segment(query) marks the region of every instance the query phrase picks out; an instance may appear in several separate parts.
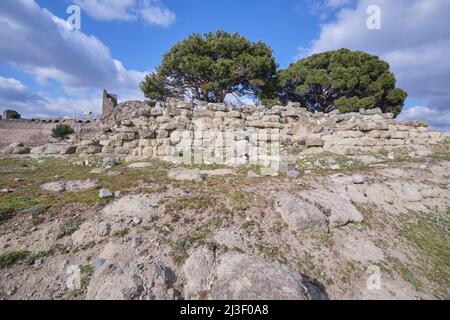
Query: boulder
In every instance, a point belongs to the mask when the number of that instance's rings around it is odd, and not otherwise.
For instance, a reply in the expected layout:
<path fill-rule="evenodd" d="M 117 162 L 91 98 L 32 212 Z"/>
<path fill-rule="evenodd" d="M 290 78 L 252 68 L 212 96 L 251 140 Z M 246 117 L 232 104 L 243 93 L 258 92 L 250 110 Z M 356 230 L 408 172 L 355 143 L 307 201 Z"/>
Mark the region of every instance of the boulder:
<path fill-rule="evenodd" d="M 142 218 L 148 217 L 158 206 L 160 199 L 159 195 L 152 195 L 138 194 L 136 195 L 131 195 L 125 196 L 109 204 L 101 211 L 101 215 L 107 218 L 120 218 L 124 217 L 131 218 L 137 217 Z"/>
<path fill-rule="evenodd" d="M 311 147 L 323 147 L 324 143 L 324 141 L 320 138 L 312 137 L 308 137 L 305 142 L 306 146 Z"/>
<path fill-rule="evenodd" d="M 96 187 L 98 185 L 98 181 L 97 180 L 93 180 L 87 179 L 89 180 L 81 180 L 65 181 L 61 181 L 45 183 L 41 186 L 42 189 L 49 192 L 64 192 L 62 191 L 74 192 L 91 189 Z"/>
<path fill-rule="evenodd" d="M 203 177 L 199 171 L 197 170 L 190 169 L 184 168 L 179 167 L 174 169 L 169 170 L 168 175 L 169 179 L 181 181 L 188 181 L 201 182 L 203 181 Z"/>
<path fill-rule="evenodd" d="M 215 258 L 213 253 L 202 247 L 188 258 L 183 268 L 186 284 L 184 288 L 185 299 L 239 300 L 308 300 L 313 298 L 310 293 L 301 274 L 284 265 L 266 260 L 257 256 L 231 252 Z"/>
<path fill-rule="evenodd" d="M 300 196 L 312 203 L 324 213 L 329 219 L 329 224 L 330 228 L 337 228 L 352 222 L 363 222 L 363 217 L 359 211 L 355 207 L 348 196 L 344 194 L 339 194 L 321 189 L 322 190 L 309 190 L 300 192 Z"/>
<path fill-rule="evenodd" d="M 102 198 L 108 198 L 113 197 L 113 193 L 108 189 L 107 189 L 104 188 L 99 190 L 99 197 Z"/>
<path fill-rule="evenodd" d="M 7 147 L 6 151 L 10 154 L 26 154 L 30 153 L 31 149 L 27 147 L 23 144 L 19 142 L 14 142 Z"/>
<path fill-rule="evenodd" d="M 108 243 L 97 259 L 103 262 L 98 264 L 87 288 L 86 300 L 123 300 L 138 299 L 141 294 L 144 290 L 142 280 L 137 274 L 133 268 L 133 262 L 128 249 L 124 245 L 112 242 Z"/>
<path fill-rule="evenodd" d="M 105 157 L 102 162 L 102 167 L 105 168 L 110 168 L 118 164 L 116 158 L 109 156 L 107 157 Z"/>
<path fill-rule="evenodd" d="M 97 234 L 102 237 L 106 237 L 109 233 L 111 228 L 111 225 L 109 223 L 103 222 L 97 226 Z"/>
<path fill-rule="evenodd" d="M 290 229 L 296 231 L 301 231 L 323 233 L 328 233 L 328 218 L 314 205 L 302 199 L 293 196 L 286 193 L 282 193 L 277 196 L 276 201 L 276 209 L 280 214 L 284 222 L 288 224 Z"/>

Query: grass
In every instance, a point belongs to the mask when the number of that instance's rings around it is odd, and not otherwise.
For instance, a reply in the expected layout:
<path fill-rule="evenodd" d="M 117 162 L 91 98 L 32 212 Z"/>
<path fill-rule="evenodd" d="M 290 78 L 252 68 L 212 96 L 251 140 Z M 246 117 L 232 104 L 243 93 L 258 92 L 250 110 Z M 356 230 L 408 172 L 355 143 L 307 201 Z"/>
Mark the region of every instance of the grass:
<path fill-rule="evenodd" d="M 223 219 L 219 217 L 213 217 L 209 222 L 210 225 L 216 228 L 220 228 L 223 224 Z"/>
<path fill-rule="evenodd" d="M 448 291 L 450 287 L 450 270 L 449 266 L 450 248 L 450 220 L 446 217 L 441 217 L 434 214 L 424 213 L 418 213 L 413 216 L 413 220 L 405 223 L 401 231 L 402 236 L 413 245 L 421 256 L 419 268 L 427 278 L 437 284 L 438 288 L 435 293 L 439 297 L 448 297 Z M 409 273 L 405 272 L 405 277 L 415 282 Z"/>
<path fill-rule="evenodd" d="M 29 256 L 29 252 L 27 251 L 14 251 L 1 255 L 0 258 L 0 268 L 5 268 L 13 265 L 28 258 Z"/>
<path fill-rule="evenodd" d="M 288 147 L 287 153 L 290 155 L 298 155 L 305 151 L 306 149 L 306 147 L 302 145 L 295 145 L 289 148 Z"/>
<path fill-rule="evenodd" d="M 206 209 L 213 206 L 215 202 L 214 198 L 210 196 L 196 196 L 194 197 L 185 197 L 179 198 L 172 200 L 165 205 L 165 212 L 171 214 L 175 214 L 180 211 L 185 210 L 193 210 L 198 211 Z"/>
<path fill-rule="evenodd" d="M 82 265 L 80 269 L 81 271 L 81 290 L 86 289 L 95 271 L 94 267 L 91 265 Z"/>
<path fill-rule="evenodd" d="M 6 188 L 16 190 L 11 193 L 0 194 L 0 222 L 5 221 L 20 212 L 30 213 L 34 217 L 39 216 L 38 211 L 47 206 L 48 211 L 57 210 L 66 205 L 75 203 L 79 204 L 92 205 L 99 203 L 101 205 L 111 201 L 111 199 L 99 199 L 97 190 L 104 187 L 113 191 L 122 190 L 134 187 L 140 184 L 151 183 L 159 183 L 167 177 L 166 168 L 168 164 L 161 164 L 156 160 L 150 168 L 134 169 L 127 168 L 125 164 L 116 166 L 113 170 L 120 170 L 123 174 L 117 177 L 91 174 L 92 167 L 75 165 L 66 160 L 54 158 L 44 158 L 39 161 L 9 158 L 0 160 L 0 167 L 3 171 L 0 175 L 0 185 Z M 44 191 L 40 187 L 42 183 L 58 180 L 58 179 L 71 180 L 78 180 L 95 179 L 99 180 L 99 186 L 95 189 L 76 192 L 69 192 L 53 193 Z M 20 168 L 20 175 L 27 183 L 14 181 Z M 89 161 L 96 163 L 101 160 L 93 158 Z M 25 166 L 27 170 L 22 170 Z M 39 219 L 35 219 L 39 224 Z M 55 179 L 56 175 L 60 178 Z"/>
<path fill-rule="evenodd" d="M 241 191 L 233 191 L 228 194 L 228 200 L 231 206 L 234 210 L 241 211 L 245 211 L 254 197 L 253 193 Z"/>
<path fill-rule="evenodd" d="M 67 219 L 63 224 L 64 235 L 67 236 L 72 234 L 76 231 L 77 231 L 81 223 L 81 220 L 77 218 L 73 217 L 71 217 Z"/>
<path fill-rule="evenodd" d="M 95 268 L 91 265 L 82 265 L 81 267 L 80 265 L 81 280 L 80 285 L 80 289 L 73 291 L 72 294 L 75 298 L 77 298 L 83 295 L 86 291 L 90 281 L 95 271 Z"/>
<path fill-rule="evenodd" d="M 119 238 L 123 238 L 129 233 L 129 229 L 125 228 L 126 229 L 122 229 L 114 232 L 113 235 L 114 237 Z"/>
<path fill-rule="evenodd" d="M 282 221 L 276 220 L 278 221 L 274 221 L 272 225 L 271 230 L 272 231 L 277 234 L 280 234 L 281 233 L 283 229 L 283 225 Z"/>
<path fill-rule="evenodd" d="M 413 273 L 410 269 L 397 258 L 393 257 L 387 257 L 387 262 L 391 264 L 394 270 L 398 272 L 403 278 L 404 280 L 408 282 L 414 287 L 417 292 L 423 292 L 423 287 L 422 283 Z"/>
<path fill-rule="evenodd" d="M 347 171 L 351 172 L 360 170 L 368 167 L 364 163 L 358 160 L 347 157 L 347 156 L 335 154 L 328 152 L 322 152 L 322 153 L 314 155 L 304 159 L 297 160 L 296 165 L 297 169 L 302 171 L 307 170 L 313 170 L 317 174 L 327 174 L 331 172 L 336 172 L 336 170 L 332 170 L 331 166 L 335 164 L 340 166 L 338 171 Z"/>
<path fill-rule="evenodd" d="M 0 224 L 5 221 L 13 217 L 14 213 L 12 210 L 4 209 L 0 209 Z"/>
<path fill-rule="evenodd" d="M 192 247 L 197 245 L 201 245 L 205 244 L 205 240 L 211 232 L 208 228 L 203 227 L 199 227 L 194 231 L 189 234 L 178 239 L 171 244 L 171 255 L 177 265 L 181 265 L 185 261 L 187 257 L 187 251 Z"/>
<path fill-rule="evenodd" d="M 274 246 L 266 244 L 257 244 L 256 247 L 259 252 L 267 259 L 272 261 L 276 261 L 282 263 L 286 263 L 286 259 L 283 255 L 278 246 Z"/>

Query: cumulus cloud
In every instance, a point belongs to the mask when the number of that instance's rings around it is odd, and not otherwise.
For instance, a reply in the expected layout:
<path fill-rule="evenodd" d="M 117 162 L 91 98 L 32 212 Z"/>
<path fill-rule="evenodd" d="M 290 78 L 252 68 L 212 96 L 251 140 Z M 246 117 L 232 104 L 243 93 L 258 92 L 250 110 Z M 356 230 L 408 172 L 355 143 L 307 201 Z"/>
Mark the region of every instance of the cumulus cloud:
<path fill-rule="evenodd" d="M 172 25 L 176 19 L 176 15 L 162 4 L 161 0 L 76 0 L 75 2 L 80 5 L 84 12 L 93 18 L 98 20 L 109 21 L 117 20 L 122 21 L 134 21 L 141 19 L 145 22 L 154 25 L 165 27 Z"/>
<path fill-rule="evenodd" d="M 0 13 L 0 63 L 7 64 L 25 71 L 33 75 L 38 83 L 44 85 L 50 80 L 56 80 L 66 93 L 68 97 L 61 97 L 51 98 L 44 94 L 31 92 L 27 87 L 15 79 L 0 77 L 0 103 L 5 106 L 11 106 L 21 110 L 26 115 L 35 116 L 39 114 L 57 115 L 83 112 L 88 110 L 98 112 L 101 107 L 101 103 L 99 99 L 101 89 L 107 88 L 118 93 L 124 98 L 129 96 L 142 98 L 138 88 L 139 84 L 148 72 L 127 69 L 119 60 L 113 58 L 108 48 L 97 38 L 72 29 L 67 22 L 55 16 L 47 10 L 39 7 L 34 0 L 2 0 L 2 9 Z"/>
<path fill-rule="evenodd" d="M 450 130 L 450 110 L 439 110 L 431 108 L 424 106 L 414 106 L 405 110 L 399 117 L 399 119 L 404 120 L 425 120 L 429 121 L 434 129 L 443 130 L 447 131 Z"/>
<path fill-rule="evenodd" d="M 95 19 L 103 21 L 109 21 L 116 20 L 129 21 L 136 20 L 136 16 L 130 12 L 130 8 L 132 8 L 135 4 L 135 0 L 76 0 L 75 3 L 81 7 L 85 13 Z"/>
<path fill-rule="evenodd" d="M 167 27 L 173 24 L 176 20 L 176 16 L 173 12 L 168 9 L 161 6 L 158 1 L 145 1 L 144 6 L 140 10 L 140 14 L 143 19 L 148 23 L 162 26 Z"/>
<path fill-rule="evenodd" d="M 99 94 L 88 96 L 81 98 L 53 97 L 46 96 L 44 93 L 34 92 L 18 80 L 11 78 L 7 78 L 0 76 L 0 105 L 5 108 L 10 108 L 15 110 L 27 117 L 50 117 L 55 116 L 81 114 L 87 111 L 92 111 L 97 113 L 101 112 L 101 100 Z"/>
<path fill-rule="evenodd" d="M 136 88 L 140 80 L 145 76 L 146 72 L 125 69 L 120 61 L 114 59 L 105 45 L 95 37 L 71 29 L 67 22 L 55 16 L 46 9 L 42 9 L 32 0 L 3 0 L 0 15 L 0 63 L 13 64 L 34 75 L 41 83 L 48 79 L 55 79 L 60 82 L 63 87 L 73 88 L 94 86 L 98 87 L 119 88 Z"/>
<path fill-rule="evenodd" d="M 356 5 L 342 7 L 336 13 L 334 18 L 321 25 L 321 30 L 319 38 L 313 41 L 308 51 L 309 54 L 332 50 L 344 47 L 354 50 L 363 50 L 379 56 L 390 63 L 392 71 L 396 74 L 398 81 L 398 86 L 406 90 L 412 99 L 426 102 L 426 108 L 438 112 L 450 109 L 450 95 L 448 91 L 448 84 L 450 80 L 450 61 L 448 57 L 450 53 L 450 24 L 446 23 L 450 14 L 450 2 L 446 0 L 423 1 L 419 0 L 359 0 Z M 369 5 L 378 5 L 381 10 L 381 30 L 370 30 L 365 26 L 368 16 L 366 11 Z M 416 107 L 415 112 L 423 111 L 426 117 L 425 110 Z"/>

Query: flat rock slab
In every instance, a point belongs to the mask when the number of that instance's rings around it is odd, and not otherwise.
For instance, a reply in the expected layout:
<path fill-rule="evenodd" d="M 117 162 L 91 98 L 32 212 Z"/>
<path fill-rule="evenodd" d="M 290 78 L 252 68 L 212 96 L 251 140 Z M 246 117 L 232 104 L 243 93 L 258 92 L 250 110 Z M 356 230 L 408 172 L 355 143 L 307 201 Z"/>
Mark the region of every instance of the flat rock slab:
<path fill-rule="evenodd" d="M 329 218 L 329 224 L 330 228 L 337 228 L 352 222 L 363 222 L 363 217 L 359 211 L 355 207 L 352 203 L 350 198 L 344 194 L 335 193 L 321 189 L 317 189 L 300 192 L 300 196 L 316 206 L 318 208 Z"/>
<path fill-rule="evenodd" d="M 51 182 L 41 185 L 42 189 L 49 192 L 63 192 L 65 191 L 70 192 L 74 192 L 86 190 L 91 189 L 97 187 L 99 182 L 97 180 L 93 180 L 87 179 L 89 180 L 81 180 L 63 181 Z"/>
<path fill-rule="evenodd" d="M 132 218 L 137 217 L 142 219 L 149 216 L 158 205 L 160 199 L 158 195 L 136 194 L 138 195 L 131 195 L 125 196 L 111 203 L 104 208 L 101 212 L 104 217 L 114 218 L 127 217 Z"/>
<path fill-rule="evenodd" d="M 288 224 L 290 229 L 296 231 L 302 231 L 322 233 L 328 233 L 328 220 L 327 216 L 323 214 L 321 210 L 313 204 L 303 199 L 291 195 L 287 193 L 282 193 L 277 196 L 276 201 L 277 205 L 276 209 L 280 214 L 284 222 Z"/>
<path fill-rule="evenodd" d="M 143 168 L 147 168 L 152 166 L 152 163 L 150 162 L 140 162 L 136 163 L 133 163 L 129 165 L 128 164 L 128 168 L 132 168 L 136 169 Z"/>
<path fill-rule="evenodd" d="M 102 262 L 96 270 L 91 279 L 88 285 L 86 299 L 93 300 L 124 300 L 135 299 L 141 294 L 142 281 L 135 273 L 132 266 L 132 258 L 127 247 L 121 244 L 111 242 L 107 244 L 103 251 L 100 255 L 97 260 Z"/>
<path fill-rule="evenodd" d="M 183 268 L 186 280 L 185 291 L 185 299 L 240 300 L 310 300 L 311 296 L 304 282 L 302 275 L 286 266 L 271 262 L 257 256 L 238 253 L 227 253 L 215 259 L 213 253 L 203 248 L 196 251 L 187 260 Z"/>
<path fill-rule="evenodd" d="M 235 171 L 231 169 L 213 169 L 211 170 L 201 170 L 198 172 L 202 175 L 211 176 L 219 176 L 230 175 L 234 175 L 235 173 Z"/>
<path fill-rule="evenodd" d="M 173 180 L 182 181 L 188 181 L 201 182 L 203 181 L 203 177 L 201 173 L 198 170 L 179 167 L 180 168 L 176 168 L 169 170 L 168 174 L 168 178 Z"/>

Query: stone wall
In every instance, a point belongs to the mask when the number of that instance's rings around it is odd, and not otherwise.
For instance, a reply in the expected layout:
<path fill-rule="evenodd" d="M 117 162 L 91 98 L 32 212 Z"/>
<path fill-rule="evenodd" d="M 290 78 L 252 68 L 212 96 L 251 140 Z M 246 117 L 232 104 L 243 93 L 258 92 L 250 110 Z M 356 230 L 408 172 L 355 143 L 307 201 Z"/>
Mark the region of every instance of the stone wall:
<path fill-rule="evenodd" d="M 296 105 L 278 106 L 268 109 L 251 106 L 238 107 L 199 101 L 183 101 L 169 98 L 164 102 L 159 102 L 152 106 L 140 101 L 129 101 L 120 104 L 103 118 L 101 129 L 102 133 L 91 139 L 81 141 L 77 152 L 83 154 L 99 153 L 117 155 L 132 160 L 139 160 L 154 157 L 173 162 L 202 157 L 202 163 L 248 164 L 258 164 L 267 165 L 273 155 L 280 154 L 282 159 L 289 159 L 289 149 L 293 147 L 301 148 L 303 154 L 312 154 L 326 151 L 344 155 L 353 155 L 400 149 L 418 156 L 428 153 L 428 146 L 448 138 L 450 134 L 429 130 L 425 121 L 403 122 L 393 119 L 393 114 L 384 114 L 378 109 L 342 114 L 336 111 L 328 114 L 308 112 Z"/>
<path fill-rule="evenodd" d="M 75 131 L 77 135 L 85 137 L 95 135 L 98 131 L 99 126 L 94 123 L 85 123 L 72 120 L 63 120 L 63 121 L 47 119 L 31 120 L 19 119 L 21 120 L 10 120 L 0 119 L 0 148 L 7 146 L 14 142 L 20 142 L 28 146 L 35 146 L 43 144 L 49 141 L 52 129 L 59 123 L 64 123 L 70 125 Z"/>

